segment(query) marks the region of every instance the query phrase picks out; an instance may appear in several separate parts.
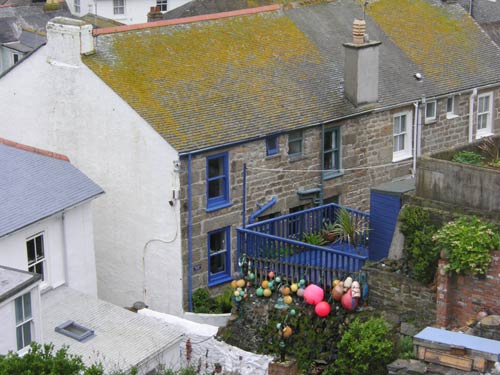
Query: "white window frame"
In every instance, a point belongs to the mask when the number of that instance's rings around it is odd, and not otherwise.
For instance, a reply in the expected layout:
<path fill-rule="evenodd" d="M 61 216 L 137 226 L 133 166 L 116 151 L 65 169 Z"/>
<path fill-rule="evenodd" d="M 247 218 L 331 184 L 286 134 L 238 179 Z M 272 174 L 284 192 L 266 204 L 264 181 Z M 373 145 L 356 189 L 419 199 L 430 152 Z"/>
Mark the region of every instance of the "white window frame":
<path fill-rule="evenodd" d="M 492 128 L 493 106 L 493 92 L 487 92 L 478 95 L 477 102 L 476 132 L 476 138 L 480 138 L 492 135 Z M 480 104 L 483 99 L 487 98 L 488 108 L 487 112 L 481 109 Z M 480 129 L 480 121 L 485 118 L 485 126 Z"/>
<path fill-rule="evenodd" d="M 159 8 L 161 12 L 167 12 L 168 10 L 168 0 L 157 0 L 156 3 Z"/>
<path fill-rule="evenodd" d="M 437 115 L 437 101 L 435 100 L 430 100 L 432 101 L 427 101 L 425 104 L 425 122 L 426 124 L 431 123 L 436 121 Z M 434 109 L 433 114 L 429 114 L 429 106 L 433 106 Z"/>
<path fill-rule="evenodd" d="M 394 113 L 392 122 L 393 132 L 392 138 L 393 142 L 393 162 L 400 161 L 412 157 L 412 144 L 413 132 L 412 111 L 405 111 L 403 112 Z M 401 117 L 406 115 L 406 128 L 404 132 L 395 133 L 394 128 L 395 123 L 396 119 Z M 404 141 L 403 148 L 394 152 L 394 144 L 396 136 L 403 136 Z"/>
<path fill-rule="evenodd" d="M 125 0 L 113 0 L 113 14 L 116 16 L 121 16 L 125 15 Z"/>
<path fill-rule="evenodd" d="M 74 12 L 80 14 L 81 10 L 81 7 L 80 0 L 74 0 Z"/>
<path fill-rule="evenodd" d="M 30 343 L 34 341 L 33 332 L 34 334 L 33 323 L 33 305 L 31 299 L 31 291 L 18 297 L 14 301 L 15 308 L 16 330 L 16 343 L 17 351 L 20 351 L 27 347 Z M 25 337 L 25 329 L 27 329 L 29 333 L 29 342 L 26 342 Z M 29 314 L 26 314 L 26 300 L 29 300 Z M 21 330 L 21 346 L 18 338 L 18 331 Z M 18 310 L 18 301 L 21 301 L 21 310 L 20 314 Z M 21 319 L 19 321 L 17 315 L 21 315 Z"/>
<path fill-rule="evenodd" d="M 45 245 L 45 232 L 40 232 L 36 234 L 27 238 L 26 241 L 26 248 L 28 264 L 28 271 L 30 272 L 37 273 L 36 270 L 38 264 L 42 264 L 42 274 L 41 272 L 43 283 L 48 283 L 47 257 Z M 33 241 L 35 248 L 35 257 L 34 261 L 30 262 L 29 258 L 28 247 L 28 242 Z M 42 256 L 39 257 L 37 253 L 36 240 L 37 237 L 41 237 L 42 249 Z"/>
<path fill-rule="evenodd" d="M 447 119 L 455 118 L 458 117 L 457 110 L 457 96 L 455 95 L 453 96 L 451 96 L 446 99 L 446 115 Z M 451 108 L 449 108 L 449 105 L 448 105 L 451 100 Z"/>

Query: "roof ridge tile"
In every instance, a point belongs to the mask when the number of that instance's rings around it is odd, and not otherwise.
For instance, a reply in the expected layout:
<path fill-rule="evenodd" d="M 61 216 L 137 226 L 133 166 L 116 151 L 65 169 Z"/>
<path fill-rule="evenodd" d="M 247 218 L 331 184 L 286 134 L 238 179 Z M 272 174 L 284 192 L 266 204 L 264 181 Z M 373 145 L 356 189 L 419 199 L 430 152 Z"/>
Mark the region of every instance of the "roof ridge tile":
<path fill-rule="evenodd" d="M 63 160 L 69 162 L 69 158 L 65 155 L 41 149 L 23 144 L 8 140 L 0 137 L 0 144 L 2 144 L 19 149 L 30 152 L 39 154 L 57 159 Z"/>

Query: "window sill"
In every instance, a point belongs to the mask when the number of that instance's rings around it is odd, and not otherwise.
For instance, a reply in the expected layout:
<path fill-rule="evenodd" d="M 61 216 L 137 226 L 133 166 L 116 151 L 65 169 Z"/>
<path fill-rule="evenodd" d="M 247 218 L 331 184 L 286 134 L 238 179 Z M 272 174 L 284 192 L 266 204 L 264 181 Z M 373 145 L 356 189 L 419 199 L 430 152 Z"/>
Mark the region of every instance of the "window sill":
<path fill-rule="evenodd" d="M 405 154 L 403 155 L 393 155 L 393 159 L 392 162 L 399 162 L 405 160 L 413 158 L 411 154 Z"/>
<path fill-rule="evenodd" d="M 278 151 L 277 153 L 269 155 L 266 154 L 266 159 L 265 157 L 266 161 L 268 159 L 273 159 L 280 156 L 280 154 Z"/>
<path fill-rule="evenodd" d="M 491 132 L 486 132 L 484 133 L 477 133 L 475 139 L 480 139 L 486 137 L 492 136 L 495 134 Z"/>
<path fill-rule="evenodd" d="M 435 123 L 436 123 L 437 119 L 436 121 L 436 118 L 432 118 L 434 119 L 426 119 L 424 122 L 425 125 L 429 125 Z"/>
<path fill-rule="evenodd" d="M 300 154 L 296 155 L 288 155 L 288 158 L 289 162 L 295 162 L 303 160 L 304 158 L 303 154 Z"/>
<path fill-rule="evenodd" d="M 343 176 L 345 174 L 342 172 L 333 173 L 331 172 L 327 172 L 323 173 L 323 179 L 326 180 L 331 180 L 336 178 L 339 177 Z"/>
<path fill-rule="evenodd" d="M 214 276 L 212 280 L 209 280 L 208 285 L 208 287 L 212 287 L 215 286 L 232 281 L 233 278 L 229 275 L 225 274 L 224 275 L 216 276 Z"/>
<path fill-rule="evenodd" d="M 457 114 L 449 113 L 446 114 L 446 119 L 454 119 L 460 117 Z"/>
<path fill-rule="evenodd" d="M 232 203 L 230 202 L 225 202 L 223 203 L 217 204 L 206 208 L 205 210 L 208 214 L 208 212 L 212 212 L 225 208 L 232 206 Z"/>

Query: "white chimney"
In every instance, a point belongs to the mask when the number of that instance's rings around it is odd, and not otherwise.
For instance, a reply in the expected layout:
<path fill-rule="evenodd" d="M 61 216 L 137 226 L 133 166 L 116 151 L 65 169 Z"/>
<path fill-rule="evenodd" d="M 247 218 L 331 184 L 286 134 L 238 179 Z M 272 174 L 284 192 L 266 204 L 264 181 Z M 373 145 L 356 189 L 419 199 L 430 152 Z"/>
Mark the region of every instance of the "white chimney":
<path fill-rule="evenodd" d="M 356 106 L 368 103 L 376 102 L 378 99 L 379 65 L 379 45 L 382 43 L 378 41 L 367 41 L 366 28 L 366 21 L 356 19 L 353 23 L 353 43 L 344 43 L 345 51 L 344 80 L 344 92 L 347 98 Z"/>
<path fill-rule="evenodd" d="M 49 62 L 54 64 L 63 65 L 77 66 L 81 65 L 81 54 L 87 55 L 94 53 L 94 40 L 92 34 L 92 25 L 80 20 L 73 19 L 62 17 L 56 17 L 48 22 L 47 27 L 47 44 L 49 56 Z"/>

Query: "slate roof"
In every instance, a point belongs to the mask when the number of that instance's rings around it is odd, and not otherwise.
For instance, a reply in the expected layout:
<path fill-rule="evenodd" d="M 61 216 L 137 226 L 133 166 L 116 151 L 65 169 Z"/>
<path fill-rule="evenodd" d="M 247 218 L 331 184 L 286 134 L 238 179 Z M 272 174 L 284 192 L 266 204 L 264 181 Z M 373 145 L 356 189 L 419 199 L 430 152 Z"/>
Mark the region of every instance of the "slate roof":
<path fill-rule="evenodd" d="M 491 22 L 500 21 L 500 1 L 482 0 L 472 0 L 472 14 L 473 18 L 477 20 L 478 23 L 484 23 Z M 470 0 L 457 0 L 464 8 L 468 12 L 470 12 Z"/>
<path fill-rule="evenodd" d="M 41 280 L 41 275 L 3 266 L 0 266 L 0 303 L 20 292 L 29 286 Z"/>
<path fill-rule="evenodd" d="M 68 161 L 6 145 L 0 142 L 0 237 L 6 235 L 59 212 L 67 208 L 74 206 L 103 193 L 101 188 L 76 168 Z"/>
<path fill-rule="evenodd" d="M 338 0 L 332 3 L 197 22 L 187 19 L 185 24 L 175 24 L 153 27 L 99 35 L 96 54 L 84 58 L 84 63 L 127 102 L 181 154 L 258 138 L 266 135 L 319 124 L 366 111 L 416 100 L 423 94 L 432 97 L 500 82 L 500 51 L 459 4 L 447 4 L 437 0 L 379 0 L 370 4 L 367 10 L 367 31 L 371 40 L 381 40 L 380 58 L 379 101 L 369 106 L 355 108 L 343 95 L 344 42 L 351 42 L 352 19 L 362 17 L 364 11 L 355 0 Z M 417 83 L 413 77 L 414 72 L 424 73 L 424 83 Z"/>
<path fill-rule="evenodd" d="M 182 333 L 174 327 L 161 322 L 155 319 L 134 313 L 125 309 L 82 293 L 64 285 L 42 295 L 42 303 L 43 335 L 44 341 L 53 343 L 56 348 L 66 345 L 70 353 L 81 356 L 83 361 L 88 365 L 99 362 L 103 364 L 106 373 L 118 370 L 126 372 L 132 367 L 160 353 L 166 348 L 176 345 L 175 353 L 180 350 L 178 341 L 182 338 Z M 54 328 L 70 320 L 94 331 L 94 336 L 81 342 L 56 332 Z"/>

